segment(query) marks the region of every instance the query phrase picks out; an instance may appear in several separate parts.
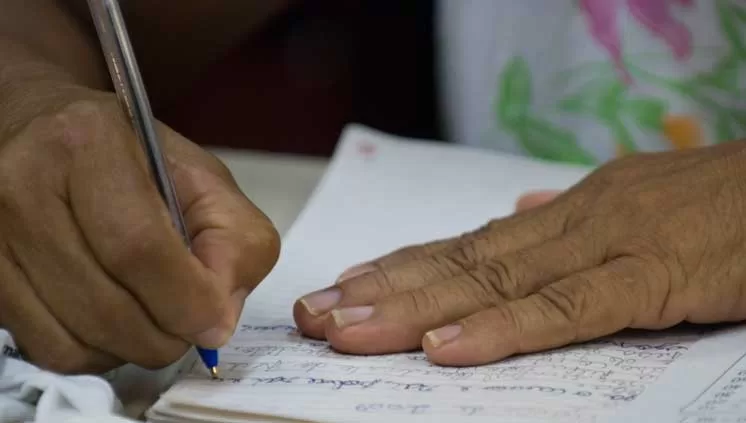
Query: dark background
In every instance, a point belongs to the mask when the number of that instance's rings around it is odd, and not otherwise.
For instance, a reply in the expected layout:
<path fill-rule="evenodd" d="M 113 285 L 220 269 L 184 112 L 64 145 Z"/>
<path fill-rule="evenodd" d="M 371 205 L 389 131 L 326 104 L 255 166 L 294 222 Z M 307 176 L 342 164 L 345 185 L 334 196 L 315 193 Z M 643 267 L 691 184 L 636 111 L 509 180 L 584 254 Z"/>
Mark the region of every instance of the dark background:
<path fill-rule="evenodd" d="M 192 140 L 203 145 L 255 149 L 269 151 L 324 156 L 330 155 L 345 123 L 357 122 L 403 136 L 439 138 L 434 76 L 435 66 L 433 1 L 415 0 L 396 2 L 369 0 L 337 1 L 307 1 L 267 25 L 258 37 L 253 37 L 227 56 L 220 59 L 177 104 L 157 112 L 159 118 Z"/>

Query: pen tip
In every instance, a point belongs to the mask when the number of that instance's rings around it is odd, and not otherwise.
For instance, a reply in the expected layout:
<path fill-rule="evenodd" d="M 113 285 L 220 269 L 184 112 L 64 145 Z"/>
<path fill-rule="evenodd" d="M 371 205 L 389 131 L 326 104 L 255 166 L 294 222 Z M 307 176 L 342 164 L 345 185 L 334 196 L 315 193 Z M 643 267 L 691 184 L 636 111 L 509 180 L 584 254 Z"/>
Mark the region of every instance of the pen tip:
<path fill-rule="evenodd" d="M 209 369 L 212 377 L 214 379 L 218 378 L 218 371 L 217 367 L 214 366 Z"/>

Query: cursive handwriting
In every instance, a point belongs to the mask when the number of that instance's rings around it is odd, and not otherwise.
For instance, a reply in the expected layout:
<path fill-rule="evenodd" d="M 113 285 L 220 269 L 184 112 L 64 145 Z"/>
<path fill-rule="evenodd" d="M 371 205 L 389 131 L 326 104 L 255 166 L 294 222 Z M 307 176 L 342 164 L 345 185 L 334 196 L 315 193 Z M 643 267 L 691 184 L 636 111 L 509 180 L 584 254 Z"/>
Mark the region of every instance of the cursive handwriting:
<path fill-rule="evenodd" d="M 362 357 L 337 353 L 327 343 L 302 337 L 293 325 L 242 325 L 231 343 L 222 350 L 221 378 L 216 380 L 205 378 L 201 366 L 197 366 L 187 378 L 201 385 L 221 384 L 240 393 L 240 398 L 259 398 L 263 395 L 296 395 L 332 398 L 336 407 L 361 414 L 402 415 L 445 415 L 473 419 L 498 417 L 520 421 L 590 422 L 635 399 L 674 362 L 684 355 L 697 336 L 693 334 L 642 337 L 618 336 L 545 352 L 508 358 L 498 363 L 476 367 L 451 368 L 432 365 L 421 352 Z"/>
<path fill-rule="evenodd" d="M 693 401 L 681 410 L 681 423 L 746 423 L 746 354 L 740 360 L 717 379 Z"/>

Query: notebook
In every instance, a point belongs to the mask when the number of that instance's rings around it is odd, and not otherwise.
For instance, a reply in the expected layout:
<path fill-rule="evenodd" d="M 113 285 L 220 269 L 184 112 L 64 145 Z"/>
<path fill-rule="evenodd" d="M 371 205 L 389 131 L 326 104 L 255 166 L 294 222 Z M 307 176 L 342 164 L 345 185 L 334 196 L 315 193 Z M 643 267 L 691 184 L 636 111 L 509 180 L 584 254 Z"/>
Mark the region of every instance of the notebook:
<path fill-rule="evenodd" d="M 729 332 L 682 328 L 659 333 L 627 332 L 579 345 L 514 357 L 490 365 L 464 368 L 441 367 L 430 364 L 421 352 L 362 357 L 335 353 L 326 343 L 301 337 L 296 331 L 290 309 L 297 297 L 331 284 L 343 269 L 403 246 L 451 236 L 477 228 L 492 218 L 512 214 L 517 197 L 529 189 L 566 189 L 587 175 L 590 169 L 544 162 L 474 148 L 395 137 L 360 125 L 346 127 L 328 169 L 308 203 L 284 239 L 281 256 L 275 269 L 248 299 L 238 330 L 229 344 L 221 349 L 221 379 L 214 381 L 195 359 L 146 414 L 150 422 L 224 423 L 300 421 L 333 423 L 400 422 L 598 422 L 632 413 L 639 422 L 647 415 L 645 409 L 680 387 L 692 368 L 698 370 L 696 382 L 701 389 L 746 353 L 746 333 L 738 328 Z M 671 422 L 682 422 L 674 411 L 664 416 Z M 668 407 L 675 411 L 680 404 L 668 401 Z M 680 398 L 690 398 L 695 389 Z"/>

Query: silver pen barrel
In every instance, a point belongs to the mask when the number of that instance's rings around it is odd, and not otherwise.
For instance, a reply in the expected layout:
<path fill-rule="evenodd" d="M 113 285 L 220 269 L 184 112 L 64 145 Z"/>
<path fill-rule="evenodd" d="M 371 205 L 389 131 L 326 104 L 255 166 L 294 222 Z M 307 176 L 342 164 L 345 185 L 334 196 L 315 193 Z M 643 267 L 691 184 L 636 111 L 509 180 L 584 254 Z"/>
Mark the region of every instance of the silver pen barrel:
<path fill-rule="evenodd" d="M 159 192 L 165 202 L 171 216 L 172 220 L 189 247 L 190 241 L 181 210 L 169 172 L 160 145 L 150 104 L 118 2 L 114 0 L 88 0 L 88 4 L 118 98 L 132 123 L 135 133 L 145 152 L 149 168 L 158 186 Z"/>

